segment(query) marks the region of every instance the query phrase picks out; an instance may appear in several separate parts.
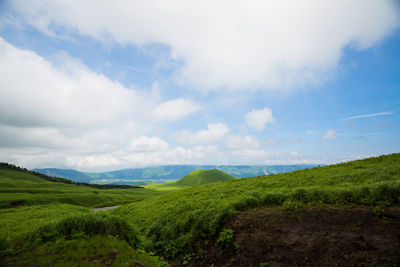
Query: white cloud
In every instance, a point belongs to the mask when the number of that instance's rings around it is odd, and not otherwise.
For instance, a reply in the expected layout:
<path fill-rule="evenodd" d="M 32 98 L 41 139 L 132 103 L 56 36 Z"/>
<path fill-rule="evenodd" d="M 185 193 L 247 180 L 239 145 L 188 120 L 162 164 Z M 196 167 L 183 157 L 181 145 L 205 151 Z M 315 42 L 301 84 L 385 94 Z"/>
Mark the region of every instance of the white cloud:
<path fill-rule="evenodd" d="M 280 145 L 280 141 L 279 143 L 276 139 L 270 138 L 269 139 L 263 140 L 263 144 L 266 146 L 276 146 Z"/>
<path fill-rule="evenodd" d="M 325 133 L 321 138 L 321 140 L 327 141 L 334 140 L 338 137 L 337 136 L 336 130 L 332 129 L 328 129 Z"/>
<path fill-rule="evenodd" d="M 130 149 L 134 151 L 141 152 L 154 151 L 165 150 L 169 148 L 169 146 L 167 142 L 157 137 L 152 137 L 143 136 L 135 138 L 134 138 L 132 142 L 131 141 Z"/>
<path fill-rule="evenodd" d="M 189 145 L 198 144 L 207 144 L 214 143 L 220 140 L 228 134 L 230 130 L 225 124 L 221 123 L 216 123 L 214 124 L 208 124 L 207 129 L 203 129 L 197 132 L 193 132 L 188 130 L 184 130 L 173 134 L 172 136 L 176 141 L 180 143 Z"/>
<path fill-rule="evenodd" d="M 266 107 L 266 108 L 258 110 L 254 110 L 246 114 L 245 117 L 246 123 L 251 127 L 259 131 L 265 129 L 267 123 L 272 123 L 275 121 L 272 115 L 272 113 L 271 109 L 270 109 Z"/>
<path fill-rule="evenodd" d="M 227 146 L 231 149 L 255 149 L 260 147 L 260 143 L 259 140 L 254 137 L 248 135 L 244 136 L 234 135 L 229 135 L 226 140 L 226 142 Z"/>
<path fill-rule="evenodd" d="M 160 127 L 156 124 L 163 120 L 176 120 L 193 112 L 193 107 L 198 108 L 197 104 L 181 98 L 163 103 L 156 88 L 138 91 L 134 87 L 128 88 L 100 74 L 94 72 L 81 63 L 65 54 L 57 55 L 57 64 L 48 61 L 31 51 L 19 49 L 0 38 L 0 160 L 13 162 L 29 167 L 49 166 L 79 168 L 89 168 L 113 166 L 132 167 L 129 157 L 136 153 L 147 159 L 152 155 L 166 155 L 176 150 L 159 137 L 147 137 Z M 154 117 L 154 111 L 164 111 L 164 116 Z M 168 109 L 172 104 L 177 108 L 172 111 Z M 167 160 L 168 156 L 155 158 Z"/>
<path fill-rule="evenodd" d="M 53 36 L 60 35 L 60 27 L 72 33 L 77 32 L 107 42 L 113 41 L 124 44 L 129 43 L 141 46 L 152 43 L 167 44 L 171 50 L 171 58 L 184 62 L 180 72 L 182 79 L 200 88 L 210 89 L 224 87 L 232 89 L 256 89 L 260 88 L 273 89 L 321 82 L 327 77 L 328 73 L 336 67 L 340 59 L 344 48 L 350 46 L 356 49 L 365 49 L 374 45 L 399 25 L 399 14 L 396 1 L 368 0 L 347 0 L 325 1 L 314 0 L 294 1 L 287 0 L 273 1 L 232 1 L 228 0 L 216 1 L 209 0 L 199 1 L 160 0 L 136 1 L 102 1 L 23 0 L 10 2 L 17 12 L 36 28 Z"/>
<path fill-rule="evenodd" d="M 156 119 L 161 120 L 166 120 L 175 121 L 191 114 L 198 110 L 201 107 L 194 102 L 181 98 L 177 99 L 176 99 L 165 102 L 156 107 L 154 111 L 153 110 L 153 115 Z"/>
<path fill-rule="evenodd" d="M 0 38 L 0 72 L 1 76 L 0 85 L 1 89 L 0 94 L 1 103 L 0 108 L 0 122 L 15 125 L 27 125 L 38 126 L 42 125 L 63 126 L 91 126 L 110 123 L 117 118 L 126 118 L 132 110 L 131 106 L 142 106 L 139 102 L 141 96 L 133 90 L 129 90 L 118 83 L 110 80 L 103 76 L 92 72 L 84 66 L 64 57 L 62 66 L 56 67 L 31 51 L 17 49 Z"/>
<path fill-rule="evenodd" d="M 380 116 L 391 115 L 395 113 L 394 111 L 391 111 L 387 112 L 383 112 L 368 114 L 366 114 L 354 116 L 349 117 L 338 120 L 338 121 L 355 120 L 353 119 L 367 118 L 376 117 Z"/>

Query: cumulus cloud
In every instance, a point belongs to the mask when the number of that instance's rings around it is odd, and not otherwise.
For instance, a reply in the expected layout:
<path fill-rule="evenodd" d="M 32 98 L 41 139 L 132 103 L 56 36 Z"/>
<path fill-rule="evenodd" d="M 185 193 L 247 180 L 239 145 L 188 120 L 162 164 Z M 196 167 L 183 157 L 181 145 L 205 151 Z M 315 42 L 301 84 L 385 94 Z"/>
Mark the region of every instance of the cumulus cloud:
<path fill-rule="evenodd" d="M 215 123 L 213 124 L 208 124 L 207 129 L 203 129 L 199 131 L 195 132 L 187 130 L 184 130 L 173 134 L 172 137 L 178 142 L 182 144 L 190 145 L 197 144 L 210 144 L 216 142 L 220 140 L 228 134 L 230 130 L 225 124 L 221 123 Z"/>
<path fill-rule="evenodd" d="M 249 135 L 244 136 L 236 135 L 229 135 L 226 140 L 226 142 L 227 146 L 231 149 L 255 149 L 260 147 L 260 141 L 256 138 Z"/>
<path fill-rule="evenodd" d="M 272 113 L 271 109 L 270 109 L 266 107 L 266 108 L 258 110 L 253 110 L 245 115 L 245 120 L 248 125 L 253 128 L 259 131 L 265 129 L 267 123 L 273 123 L 275 120 L 273 116 L 272 117 Z"/>
<path fill-rule="evenodd" d="M 331 70 L 337 66 L 344 48 L 349 46 L 355 49 L 365 49 L 374 45 L 399 25 L 399 11 L 395 0 L 352 0 L 320 1 L 316 0 L 292 1 L 288 0 L 272 1 L 232 1 L 228 0 L 216 1 L 209 0 L 201 1 L 158 0 L 140 1 L 78 1 L 44 0 L 32 1 L 10 1 L 16 12 L 21 15 L 36 28 L 54 37 L 63 33 L 60 29 L 65 29 L 64 34 L 77 32 L 102 41 L 113 41 L 123 44 L 134 44 L 140 46 L 153 43 L 161 43 L 170 47 L 170 57 L 183 63 L 179 73 L 182 80 L 206 89 L 220 88 L 241 89 L 269 89 L 284 88 L 323 81 Z"/>
<path fill-rule="evenodd" d="M 321 138 L 321 140 L 328 141 L 337 139 L 337 135 L 336 130 L 332 129 L 328 129 L 325 133 Z"/>
<path fill-rule="evenodd" d="M 200 107 L 199 105 L 191 101 L 181 98 L 177 99 L 165 102 L 156 107 L 152 113 L 155 118 L 159 120 L 167 120 L 174 121 L 182 118 L 193 113 L 199 109 Z"/>
<path fill-rule="evenodd" d="M 165 141 L 157 137 L 152 137 L 142 136 L 140 137 L 134 138 L 132 142 L 131 141 L 130 149 L 134 151 L 145 152 L 150 151 L 154 151 L 165 150 L 169 148 L 169 144 Z"/>
<path fill-rule="evenodd" d="M 177 120 L 192 113 L 199 107 L 196 103 L 182 98 L 163 102 L 156 89 L 138 90 L 133 87 L 128 88 L 100 74 L 94 72 L 78 61 L 65 54 L 58 54 L 56 63 L 48 61 L 31 51 L 16 48 L 0 37 L 0 158 L 11 161 L 18 160 L 20 164 L 29 167 L 40 159 L 49 166 L 89 167 L 123 165 L 130 166 L 128 155 L 136 153 L 166 153 L 169 148 L 168 143 L 160 138 L 146 136 L 157 128 L 157 123 L 164 120 Z M 158 112 L 164 112 L 163 116 L 154 116 Z"/>

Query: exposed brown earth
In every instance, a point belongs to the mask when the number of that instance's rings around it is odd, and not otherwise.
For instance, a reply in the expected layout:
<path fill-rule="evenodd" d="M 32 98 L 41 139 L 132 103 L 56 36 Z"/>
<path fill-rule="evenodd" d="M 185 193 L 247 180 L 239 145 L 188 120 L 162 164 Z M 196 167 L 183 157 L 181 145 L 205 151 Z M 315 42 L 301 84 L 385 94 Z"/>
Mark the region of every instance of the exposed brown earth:
<path fill-rule="evenodd" d="M 91 210 L 97 212 L 101 211 L 105 211 L 114 209 L 119 207 L 121 206 L 109 206 L 107 207 L 94 208 Z"/>
<path fill-rule="evenodd" d="M 380 210 L 375 210 L 371 207 L 312 207 L 287 212 L 277 208 L 259 208 L 240 213 L 224 224 L 223 229 L 233 229 L 235 241 L 229 248 L 224 248 L 217 242 L 218 236 L 206 242 L 185 266 L 313 266 L 400 266 L 400 208 L 385 208 L 382 217 L 378 216 Z M 183 260 L 172 262 L 173 266 L 183 266 Z"/>

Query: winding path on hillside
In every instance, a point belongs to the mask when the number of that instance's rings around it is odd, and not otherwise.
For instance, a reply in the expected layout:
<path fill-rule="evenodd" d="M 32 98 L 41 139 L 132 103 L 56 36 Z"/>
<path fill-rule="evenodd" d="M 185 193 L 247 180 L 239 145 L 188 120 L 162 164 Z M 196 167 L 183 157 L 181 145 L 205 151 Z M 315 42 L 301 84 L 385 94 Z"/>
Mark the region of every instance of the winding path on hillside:
<path fill-rule="evenodd" d="M 110 206 L 106 207 L 94 208 L 91 210 L 97 212 L 110 210 L 113 209 L 120 207 L 119 205 L 115 206 Z"/>

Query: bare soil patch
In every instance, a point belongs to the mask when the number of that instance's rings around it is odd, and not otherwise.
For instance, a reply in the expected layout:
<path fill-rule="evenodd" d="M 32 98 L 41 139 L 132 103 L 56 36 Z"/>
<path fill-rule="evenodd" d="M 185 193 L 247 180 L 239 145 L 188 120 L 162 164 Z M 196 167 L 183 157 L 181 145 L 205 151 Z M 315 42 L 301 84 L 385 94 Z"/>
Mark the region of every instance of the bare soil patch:
<path fill-rule="evenodd" d="M 97 212 L 101 211 L 105 211 L 113 209 L 120 207 L 121 206 L 109 206 L 107 207 L 94 208 L 91 210 Z"/>
<path fill-rule="evenodd" d="M 228 248 L 223 247 L 217 242 L 218 235 L 208 241 L 203 242 L 202 248 L 198 250 L 186 266 L 325 266 L 400 266 L 400 207 L 385 208 L 382 217 L 377 216 L 372 207 L 325 207 L 302 208 L 294 211 L 286 211 L 276 208 L 259 208 L 240 213 L 224 224 L 222 229 L 234 229 L 234 243 Z M 172 266 L 183 266 L 183 260 L 172 262 Z"/>

